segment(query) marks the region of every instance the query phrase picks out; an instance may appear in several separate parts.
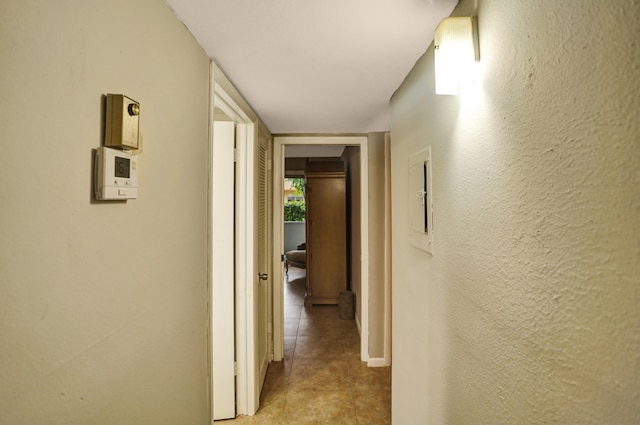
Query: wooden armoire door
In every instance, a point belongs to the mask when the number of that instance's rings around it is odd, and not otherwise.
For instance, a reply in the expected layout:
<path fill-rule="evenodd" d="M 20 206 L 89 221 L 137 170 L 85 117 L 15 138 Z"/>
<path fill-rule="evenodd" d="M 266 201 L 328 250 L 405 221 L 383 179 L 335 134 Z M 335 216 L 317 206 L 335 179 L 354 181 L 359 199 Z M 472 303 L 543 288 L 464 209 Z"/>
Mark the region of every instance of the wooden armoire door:
<path fill-rule="evenodd" d="M 343 162 L 334 162 L 320 163 L 308 163 L 305 174 L 307 185 L 306 189 L 307 225 L 307 289 L 305 299 L 305 305 L 318 304 L 338 304 L 339 292 L 347 290 L 347 250 L 346 201 L 346 186 Z"/>

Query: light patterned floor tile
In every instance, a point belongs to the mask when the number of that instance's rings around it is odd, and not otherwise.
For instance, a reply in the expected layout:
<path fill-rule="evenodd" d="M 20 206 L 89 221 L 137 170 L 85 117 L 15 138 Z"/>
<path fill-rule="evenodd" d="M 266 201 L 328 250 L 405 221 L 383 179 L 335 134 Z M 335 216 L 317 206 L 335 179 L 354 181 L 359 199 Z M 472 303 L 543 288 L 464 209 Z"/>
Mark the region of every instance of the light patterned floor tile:
<path fill-rule="evenodd" d="M 303 306 L 305 278 L 304 270 L 290 268 L 289 277 L 293 280 L 285 283 L 285 334 L 284 361 L 270 363 L 261 395 L 260 408 L 255 416 L 240 416 L 232 420 L 216 421 L 217 425 L 388 425 L 391 421 L 391 368 L 370 368 L 360 360 L 360 337 L 354 320 L 340 320 L 337 306 Z"/>

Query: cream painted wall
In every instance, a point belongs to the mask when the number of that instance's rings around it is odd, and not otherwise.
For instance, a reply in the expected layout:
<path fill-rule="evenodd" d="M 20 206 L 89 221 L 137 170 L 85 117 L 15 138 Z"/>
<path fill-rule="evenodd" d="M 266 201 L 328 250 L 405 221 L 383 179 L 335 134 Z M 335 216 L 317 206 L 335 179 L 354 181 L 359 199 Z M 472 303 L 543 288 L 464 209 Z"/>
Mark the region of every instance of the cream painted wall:
<path fill-rule="evenodd" d="M 455 15 L 478 15 L 481 62 L 476 88 L 456 97 L 434 95 L 433 47 L 420 59 L 392 99 L 393 303 L 393 424 L 636 424 L 640 422 L 640 144 L 640 80 L 637 73 L 640 68 L 640 6 L 638 2 L 581 0 L 519 2 L 495 0 L 461 1 Z M 417 250 L 408 243 L 408 155 L 427 146 L 432 146 L 435 224 L 433 256 Z"/>
<path fill-rule="evenodd" d="M 209 60 L 165 3 L 151 0 L 119 0 L 47 2 L 24 0 L 4 0 L 0 5 L 0 144 L 0 383 L 0 424 L 205 424 L 209 417 L 207 365 L 207 172 Z M 126 202 L 94 202 L 91 194 L 92 151 L 101 144 L 104 93 L 124 93 L 141 102 L 141 130 L 144 134 L 144 150 L 140 158 L 140 198 Z"/>
<path fill-rule="evenodd" d="M 367 134 L 367 158 L 362 158 L 359 147 L 347 146 L 343 155 L 343 159 L 347 165 L 349 180 L 349 205 L 351 228 L 350 240 L 351 288 L 355 294 L 357 319 L 361 324 L 362 316 L 362 279 L 360 271 L 360 262 L 361 248 L 360 237 L 361 213 L 359 200 L 361 195 L 360 168 L 360 161 L 366 159 L 369 171 L 368 192 L 368 215 L 369 281 L 368 295 L 369 321 L 368 358 L 376 359 L 376 365 L 381 364 L 384 357 L 384 333 L 385 311 L 384 265 L 385 229 L 384 225 L 385 215 L 385 171 L 384 167 L 385 155 L 384 149 L 385 133 L 374 132 Z"/>
<path fill-rule="evenodd" d="M 349 227 L 348 244 L 348 251 L 349 285 L 355 296 L 355 308 L 356 320 L 361 324 L 362 316 L 362 300 L 361 251 L 362 247 L 361 240 L 361 207 L 360 203 L 361 195 L 361 179 L 360 175 L 361 171 L 360 163 L 361 159 L 360 147 L 352 146 L 347 146 L 343 153 L 342 159 L 345 163 L 348 184 L 347 189 L 347 210 Z"/>
<path fill-rule="evenodd" d="M 385 133 L 368 133 L 368 147 L 369 189 L 368 197 L 369 201 L 369 257 L 369 358 L 384 359 L 384 353 L 385 291 L 385 225 Z"/>

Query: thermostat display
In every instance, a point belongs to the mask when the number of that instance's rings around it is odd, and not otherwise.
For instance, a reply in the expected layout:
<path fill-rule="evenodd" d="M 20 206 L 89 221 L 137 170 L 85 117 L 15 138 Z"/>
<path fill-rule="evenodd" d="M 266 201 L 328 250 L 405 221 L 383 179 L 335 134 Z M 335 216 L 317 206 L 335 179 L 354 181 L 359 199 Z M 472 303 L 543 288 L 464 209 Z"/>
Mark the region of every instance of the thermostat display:
<path fill-rule="evenodd" d="M 105 147 L 101 147 L 97 149 L 95 160 L 95 176 L 94 178 L 96 199 L 101 200 L 136 199 L 138 194 L 138 156 L 127 152 Z"/>
<path fill-rule="evenodd" d="M 130 178 L 130 158 L 124 158 L 119 156 L 115 156 L 115 177 L 126 178 Z"/>

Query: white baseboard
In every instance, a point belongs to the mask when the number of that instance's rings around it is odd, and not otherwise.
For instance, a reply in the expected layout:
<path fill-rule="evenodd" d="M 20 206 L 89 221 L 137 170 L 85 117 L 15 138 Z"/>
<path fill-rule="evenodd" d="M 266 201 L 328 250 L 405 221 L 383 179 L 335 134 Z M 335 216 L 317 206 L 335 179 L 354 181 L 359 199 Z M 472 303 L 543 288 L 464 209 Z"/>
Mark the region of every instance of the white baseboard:
<path fill-rule="evenodd" d="M 384 358 L 369 358 L 367 362 L 367 366 L 370 367 L 384 367 L 389 366 L 385 360 Z"/>

